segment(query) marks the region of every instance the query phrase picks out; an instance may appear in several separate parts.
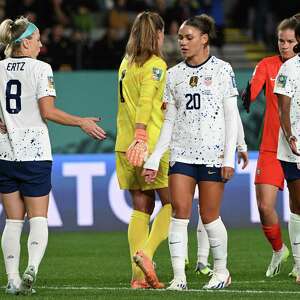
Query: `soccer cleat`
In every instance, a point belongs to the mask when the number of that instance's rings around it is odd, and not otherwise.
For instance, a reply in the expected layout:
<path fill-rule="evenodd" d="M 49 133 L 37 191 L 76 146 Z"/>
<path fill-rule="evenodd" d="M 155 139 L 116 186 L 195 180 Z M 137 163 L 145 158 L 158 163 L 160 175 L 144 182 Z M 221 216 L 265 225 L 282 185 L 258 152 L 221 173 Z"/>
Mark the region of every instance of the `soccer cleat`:
<path fill-rule="evenodd" d="M 137 251 L 133 258 L 134 261 L 137 265 L 143 272 L 145 274 L 145 278 L 147 282 L 151 287 L 155 289 L 159 289 L 164 288 L 164 284 L 160 282 L 156 274 L 152 261 L 145 255 L 143 251 L 139 250 L 141 251 Z"/>
<path fill-rule="evenodd" d="M 204 265 L 203 263 L 199 262 L 197 262 L 195 270 L 195 272 L 197 275 L 201 275 L 201 274 L 209 277 L 213 275 L 213 271 L 210 267 L 209 269 L 209 265 Z"/>
<path fill-rule="evenodd" d="M 290 277 L 298 278 L 297 277 L 298 273 L 297 272 L 297 268 L 295 264 L 294 264 L 293 268 L 289 274 L 287 275 Z"/>
<path fill-rule="evenodd" d="M 213 274 L 211 278 L 207 284 L 203 286 L 203 289 L 223 289 L 227 287 L 231 284 L 231 278 L 230 274 L 228 270 L 226 270 L 226 273 L 219 273 L 213 272 Z"/>
<path fill-rule="evenodd" d="M 20 287 L 20 294 L 25 295 L 30 295 L 36 292 L 35 291 L 33 288 L 32 288 L 36 278 L 36 274 L 35 267 L 31 265 L 32 266 L 28 266 L 23 275 Z"/>
<path fill-rule="evenodd" d="M 6 287 L 5 292 L 6 294 L 17 295 L 19 294 L 19 290 L 15 285 L 13 280 L 9 280 Z"/>
<path fill-rule="evenodd" d="M 287 247 L 283 244 L 283 246 L 281 250 L 277 251 L 273 251 L 273 253 L 271 261 L 269 266 L 266 272 L 266 277 L 272 278 L 273 277 L 279 274 L 280 272 L 282 262 L 286 262 L 287 259 L 289 255 L 289 251 Z"/>
<path fill-rule="evenodd" d="M 175 279 L 175 278 L 170 282 L 170 286 L 166 288 L 168 289 L 166 290 L 171 290 L 182 291 L 187 290 L 187 285 L 186 281 L 185 281 L 181 279 Z"/>
<path fill-rule="evenodd" d="M 146 281 L 145 279 L 137 280 L 138 279 L 133 280 L 135 279 L 131 280 L 131 288 L 134 289 L 145 289 L 150 288 L 150 286 Z"/>

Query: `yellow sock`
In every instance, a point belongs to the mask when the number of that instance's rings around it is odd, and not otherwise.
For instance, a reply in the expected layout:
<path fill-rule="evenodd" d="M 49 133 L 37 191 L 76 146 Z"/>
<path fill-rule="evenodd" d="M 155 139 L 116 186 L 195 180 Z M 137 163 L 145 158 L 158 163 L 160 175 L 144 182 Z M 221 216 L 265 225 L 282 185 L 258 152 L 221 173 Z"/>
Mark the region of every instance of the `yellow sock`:
<path fill-rule="evenodd" d="M 128 228 L 128 238 L 132 268 L 132 279 L 143 279 L 144 275 L 142 271 L 136 265 L 132 260 L 133 255 L 139 250 L 143 248 L 148 237 L 149 233 L 149 225 L 150 215 L 140 211 L 134 210 L 131 216 L 130 222 Z"/>
<path fill-rule="evenodd" d="M 165 204 L 161 209 L 157 215 L 152 225 L 151 231 L 149 237 L 146 242 L 145 246 L 143 249 L 146 255 L 147 255 L 151 260 L 157 248 L 163 240 L 165 240 L 168 236 L 169 228 L 171 217 L 172 209 L 171 204 Z"/>

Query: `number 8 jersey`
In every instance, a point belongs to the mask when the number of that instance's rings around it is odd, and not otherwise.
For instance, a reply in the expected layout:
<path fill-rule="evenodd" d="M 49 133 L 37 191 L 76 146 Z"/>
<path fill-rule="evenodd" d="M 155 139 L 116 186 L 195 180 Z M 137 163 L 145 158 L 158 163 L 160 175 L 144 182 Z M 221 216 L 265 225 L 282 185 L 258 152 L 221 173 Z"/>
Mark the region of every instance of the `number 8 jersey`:
<path fill-rule="evenodd" d="M 56 97 L 53 78 L 53 73 L 50 65 L 41 61 L 27 57 L 20 57 L 16 58 L 8 58 L 0 61 L 0 117 L 7 127 L 7 134 L 0 134 L 0 159 L 12 161 L 21 161 L 52 160 L 50 140 L 47 125 L 41 116 L 38 104 L 39 99 L 48 96 Z"/>
<path fill-rule="evenodd" d="M 224 101 L 230 101 L 230 98 L 238 95 L 233 71 L 230 64 L 212 56 L 207 59 L 203 64 L 196 66 L 190 66 L 186 62 L 182 62 L 168 70 L 164 101 L 175 104 L 177 111 L 170 147 L 171 153 L 170 161 L 175 161 L 193 164 L 201 164 L 210 165 L 218 167 L 222 166 L 224 157 L 225 132 Z"/>

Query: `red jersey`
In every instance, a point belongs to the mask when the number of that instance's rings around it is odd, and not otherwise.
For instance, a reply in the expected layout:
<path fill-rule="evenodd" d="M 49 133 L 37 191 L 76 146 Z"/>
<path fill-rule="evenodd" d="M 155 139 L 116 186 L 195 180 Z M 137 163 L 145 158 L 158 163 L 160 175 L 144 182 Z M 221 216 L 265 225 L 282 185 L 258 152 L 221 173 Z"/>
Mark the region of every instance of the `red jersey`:
<path fill-rule="evenodd" d="M 261 60 L 256 67 L 252 76 L 251 83 L 251 101 L 255 101 L 255 100 L 264 86 L 265 88 L 266 106 L 264 120 L 264 125 L 261 143 L 260 146 L 260 151 L 266 151 L 277 152 L 278 140 L 280 124 L 278 109 L 278 103 L 277 96 L 273 92 L 276 77 L 279 70 L 283 62 L 281 60 L 280 56 L 276 56 L 268 57 Z"/>

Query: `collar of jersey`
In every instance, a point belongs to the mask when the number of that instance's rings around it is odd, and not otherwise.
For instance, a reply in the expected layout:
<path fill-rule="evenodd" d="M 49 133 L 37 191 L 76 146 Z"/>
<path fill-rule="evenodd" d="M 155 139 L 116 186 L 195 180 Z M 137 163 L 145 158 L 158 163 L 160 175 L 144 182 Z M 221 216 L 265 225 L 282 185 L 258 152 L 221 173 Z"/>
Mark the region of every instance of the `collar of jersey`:
<path fill-rule="evenodd" d="M 211 59 L 210 58 L 213 56 L 209 56 L 207 59 L 207 60 L 204 61 L 204 62 L 198 65 L 191 65 L 186 62 L 188 61 L 185 61 L 185 64 L 189 67 L 193 68 L 197 68 L 203 65 L 207 62 L 209 62 L 207 61 Z"/>
<path fill-rule="evenodd" d="M 9 57 L 12 58 L 20 59 L 27 58 L 32 58 L 28 56 L 11 56 L 13 57 Z"/>

